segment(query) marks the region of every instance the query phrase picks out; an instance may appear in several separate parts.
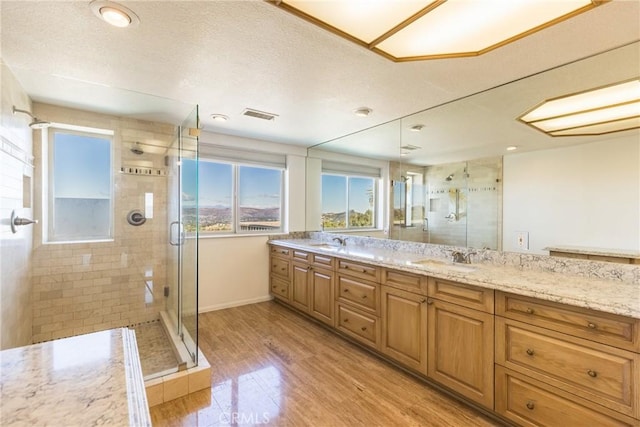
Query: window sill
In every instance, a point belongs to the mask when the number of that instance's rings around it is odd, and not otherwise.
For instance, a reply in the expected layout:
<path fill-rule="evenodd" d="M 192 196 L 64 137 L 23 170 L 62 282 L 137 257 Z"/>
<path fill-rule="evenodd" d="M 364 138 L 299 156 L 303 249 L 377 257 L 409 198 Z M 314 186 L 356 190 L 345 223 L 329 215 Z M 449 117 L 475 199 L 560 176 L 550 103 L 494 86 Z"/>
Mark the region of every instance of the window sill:
<path fill-rule="evenodd" d="M 73 244 L 104 243 L 111 243 L 115 241 L 115 239 L 99 239 L 95 240 L 83 240 L 61 241 L 46 241 L 41 244 L 45 245 L 62 245 Z"/>

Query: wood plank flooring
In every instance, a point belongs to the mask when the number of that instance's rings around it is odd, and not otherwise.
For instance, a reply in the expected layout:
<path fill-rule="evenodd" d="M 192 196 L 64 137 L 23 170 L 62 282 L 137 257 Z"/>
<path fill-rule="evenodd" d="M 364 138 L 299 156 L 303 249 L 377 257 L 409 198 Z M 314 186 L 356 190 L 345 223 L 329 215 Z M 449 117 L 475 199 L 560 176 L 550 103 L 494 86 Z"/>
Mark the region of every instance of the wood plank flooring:
<path fill-rule="evenodd" d="M 153 426 L 207 426 L 230 425 L 316 426 L 490 426 L 499 424 L 480 413 L 435 390 L 419 380 L 337 336 L 331 332 L 276 302 L 266 302 L 203 314 L 199 316 L 199 345 L 212 367 L 212 388 L 151 408 Z"/>

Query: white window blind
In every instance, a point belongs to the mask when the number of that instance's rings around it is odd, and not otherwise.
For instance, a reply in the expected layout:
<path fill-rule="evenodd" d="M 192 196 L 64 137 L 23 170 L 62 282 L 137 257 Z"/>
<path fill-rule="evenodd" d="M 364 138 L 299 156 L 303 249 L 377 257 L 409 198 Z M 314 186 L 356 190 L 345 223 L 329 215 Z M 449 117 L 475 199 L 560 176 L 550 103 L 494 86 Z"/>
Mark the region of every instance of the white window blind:
<path fill-rule="evenodd" d="M 381 168 L 365 165 L 361 165 L 344 163 L 332 161 L 322 160 L 322 173 L 335 174 L 353 176 L 359 176 L 375 178 L 381 178 Z"/>
<path fill-rule="evenodd" d="M 286 168 L 286 155 L 282 154 L 261 152 L 259 151 L 247 150 L 224 146 L 209 144 L 205 144 L 201 143 L 199 147 L 199 157 L 242 164 L 264 166 L 262 167 Z"/>

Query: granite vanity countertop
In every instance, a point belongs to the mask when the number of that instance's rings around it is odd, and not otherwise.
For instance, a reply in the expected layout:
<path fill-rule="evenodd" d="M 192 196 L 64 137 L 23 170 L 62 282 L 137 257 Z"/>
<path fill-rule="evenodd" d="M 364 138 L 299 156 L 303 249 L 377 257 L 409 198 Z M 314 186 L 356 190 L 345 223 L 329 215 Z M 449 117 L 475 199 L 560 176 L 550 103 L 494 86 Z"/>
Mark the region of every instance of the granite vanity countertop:
<path fill-rule="evenodd" d="M 626 281 L 607 280 L 576 275 L 529 269 L 514 266 L 479 263 L 470 264 L 454 264 L 444 258 L 434 258 L 419 254 L 380 248 L 369 248 L 357 245 L 351 246 L 336 246 L 316 240 L 308 239 L 292 239 L 290 240 L 272 240 L 268 243 L 287 247 L 320 253 L 350 260 L 363 262 L 407 272 L 456 281 L 478 286 L 596 310 L 640 319 L 640 284 Z"/>
<path fill-rule="evenodd" d="M 6 350 L 0 351 L 0 377 L 1 383 L 0 426 L 30 426 L 34 425 L 75 426 L 107 425 L 114 426 L 151 426 L 134 332 L 125 328 L 99 332 Z"/>
<path fill-rule="evenodd" d="M 627 250 L 603 248 L 561 245 L 563 246 L 550 246 L 543 249 L 545 250 L 566 253 L 572 253 L 588 255 L 592 255 L 614 257 L 620 257 L 634 259 L 640 259 L 640 251 Z"/>

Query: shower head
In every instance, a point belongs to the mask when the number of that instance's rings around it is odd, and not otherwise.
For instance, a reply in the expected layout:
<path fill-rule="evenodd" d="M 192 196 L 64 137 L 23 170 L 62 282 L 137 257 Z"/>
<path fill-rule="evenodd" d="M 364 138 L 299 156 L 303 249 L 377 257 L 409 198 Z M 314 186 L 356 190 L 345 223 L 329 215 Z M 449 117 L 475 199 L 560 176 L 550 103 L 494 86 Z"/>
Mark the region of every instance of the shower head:
<path fill-rule="evenodd" d="M 52 125 L 51 124 L 51 123 L 47 121 L 41 120 L 36 117 L 30 112 L 26 110 L 17 109 L 14 105 L 13 108 L 13 114 L 20 113 L 26 114 L 30 116 L 32 118 L 32 122 L 29 125 L 30 128 L 35 129 L 43 129 L 47 128 Z"/>
<path fill-rule="evenodd" d="M 141 146 L 140 148 L 140 144 L 139 142 L 135 142 L 132 147 L 131 150 L 131 152 L 137 155 L 141 155 L 144 154 L 144 151 Z"/>
<path fill-rule="evenodd" d="M 447 181 L 452 181 L 452 180 L 454 176 L 454 174 L 451 174 L 444 179 Z"/>

